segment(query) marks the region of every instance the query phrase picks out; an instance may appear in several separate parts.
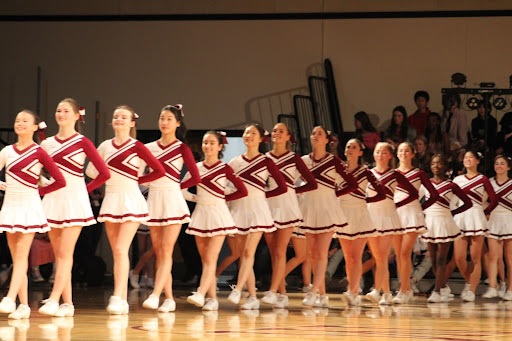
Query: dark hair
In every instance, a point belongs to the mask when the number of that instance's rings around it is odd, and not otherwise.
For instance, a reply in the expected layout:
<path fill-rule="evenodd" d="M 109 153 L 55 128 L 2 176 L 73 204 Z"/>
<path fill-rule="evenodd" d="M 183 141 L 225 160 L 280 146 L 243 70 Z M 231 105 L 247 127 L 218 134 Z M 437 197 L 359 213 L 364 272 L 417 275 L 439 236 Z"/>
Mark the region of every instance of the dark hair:
<path fill-rule="evenodd" d="M 438 113 L 432 112 L 428 114 L 427 121 L 427 126 L 425 130 L 425 136 L 428 142 L 428 144 L 433 143 L 441 143 L 445 148 L 444 144 L 443 135 L 441 127 L 441 121 L 442 123 L 441 117 Z M 438 120 L 439 124 L 436 126 L 432 126 L 429 120 L 433 117 Z M 433 136 L 433 140 L 431 140 L 432 138 Z"/>
<path fill-rule="evenodd" d="M 72 108 L 74 113 L 76 114 L 80 114 L 80 106 L 75 99 L 71 98 L 65 98 L 58 103 L 68 103 Z M 75 130 L 79 133 L 81 133 L 81 127 L 80 120 L 77 120 L 75 123 Z"/>
<path fill-rule="evenodd" d="M 412 143 L 408 141 L 403 141 L 405 142 L 402 142 L 399 144 L 397 150 L 400 146 L 400 145 L 404 144 L 408 146 L 414 154 L 416 153 L 415 148 Z"/>
<path fill-rule="evenodd" d="M 338 142 L 335 153 L 336 153 L 335 155 L 339 157 L 342 157 L 343 153 L 343 150 L 339 135 L 336 133 L 334 133 L 332 132 L 329 137 L 329 141 L 328 145 L 330 145 L 330 143 L 334 140 L 331 138 L 336 137 L 338 140 Z"/>
<path fill-rule="evenodd" d="M 398 127 L 399 129 L 399 136 L 398 136 L 401 140 L 402 141 L 406 141 L 408 137 L 408 128 L 409 130 L 408 122 L 408 118 L 407 113 L 405 107 L 400 105 L 401 106 L 396 106 L 392 111 L 392 116 L 390 125 L 386 131 L 385 135 L 390 138 L 395 135 L 396 135 L 396 131 Z M 394 112 L 396 111 L 400 112 L 403 116 L 403 120 L 399 128 L 395 122 L 394 117 Z"/>
<path fill-rule="evenodd" d="M 376 132 L 376 130 L 372 124 L 367 113 L 363 111 L 360 111 L 354 115 L 354 119 L 355 119 L 361 122 L 363 131 L 372 132 Z M 358 131 L 362 133 L 359 128 L 358 130 L 357 128 L 356 133 L 357 135 Z"/>
<path fill-rule="evenodd" d="M 414 101 L 416 102 L 419 97 L 422 97 L 426 99 L 426 102 L 429 102 L 430 98 L 429 93 L 423 90 L 420 90 L 416 92 L 414 96 Z"/>
<path fill-rule="evenodd" d="M 35 112 L 31 110 L 27 109 L 22 109 L 18 114 L 22 112 L 26 113 L 32 116 L 34 120 L 34 124 L 38 126 L 38 131 L 37 129 L 36 133 L 40 130 L 39 125 L 41 123 L 41 119 L 39 115 Z M 33 137 L 34 141 L 39 144 L 42 141 L 39 141 L 39 134 L 35 134 Z"/>
<path fill-rule="evenodd" d="M 347 145 L 351 142 L 355 142 L 359 145 L 361 152 L 363 152 L 361 156 L 358 157 L 358 163 L 360 166 L 363 162 L 363 157 L 364 151 L 366 148 L 362 142 L 362 141 L 356 138 L 351 138 L 353 139 L 348 140 L 346 144 Z"/>
<path fill-rule="evenodd" d="M 476 159 L 480 161 L 481 160 L 483 159 L 483 155 L 479 152 L 477 150 L 471 149 L 469 149 L 465 151 L 464 155 L 468 153 L 468 152 L 473 154 Z"/>
<path fill-rule="evenodd" d="M 505 160 L 509 168 L 512 168 L 512 160 L 511 158 L 506 156 L 502 154 L 497 155 L 494 159 L 494 163 L 495 162 L 499 159 L 501 158 Z"/>
<path fill-rule="evenodd" d="M 432 163 L 433 159 L 437 157 L 441 159 L 446 168 L 448 165 L 448 161 L 445 155 L 440 153 L 435 153 L 437 154 L 433 154 L 430 159 L 430 163 Z"/>
<path fill-rule="evenodd" d="M 223 152 L 225 149 L 225 145 L 223 142 L 223 135 L 218 131 L 213 130 L 209 130 L 203 135 L 203 139 L 205 135 L 212 135 L 216 137 L 218 141 L 219 145 L 222 145 L 222 149 L 219 151 L 218 156 L 219 159 L 222 159 L 224 155 Z"/>
<path fill-rule="evenodd" d="M 182 108 L 180 108 L 174 105 L 165 105 L 161 110 L 159 114 L 160 117 L 161 112 L 165 111 L 169 111 L 174 114 L 175 118 L 177 122 L 181 122 L 179 127 L 177 127 L 175 134 L 177 139 L 182 140 L 180 141 L 185 141 L 186 134 L 187 130 L 184 120 L 184 116 Z"/>
<path fill-rule="evenodd" d="M 126 105 L 120 105 L 115 108 L 114 112 L 117 110 L 121 109 L 129 111 L 131 114 L 131 120 L 135 122 L 137 120 L 135 111 L 130 106 Z M 136 124 L 135 126 L 130 128 L 130 135 L 132 138 L 136 138 Z"/>
<path fill-rule="evenodd" d="M 266 131 L 262 126 L 257 123 L 250 123 L 245 126 L 244 131 L 248 128 L 251 127 L 255 127 L 258 131 L 262 140 L 259 145 L 259 149 L 258 147 L 260 153 L 265 153 L 267 150 L 267 143 L 268 142 L 264 141 L 266 134 L 265 136 Z"/>

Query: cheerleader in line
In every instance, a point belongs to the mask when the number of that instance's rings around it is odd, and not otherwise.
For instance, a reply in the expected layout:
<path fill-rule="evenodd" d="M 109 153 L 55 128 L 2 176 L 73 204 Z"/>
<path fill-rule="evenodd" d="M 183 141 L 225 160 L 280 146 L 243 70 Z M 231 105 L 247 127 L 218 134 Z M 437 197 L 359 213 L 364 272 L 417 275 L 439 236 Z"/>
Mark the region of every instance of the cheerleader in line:
<path fill-rule="evenodd" d="M 223 132 L 209 131 L 203 136 L 202 149 L 204 156 L 204 161 L 197 163 L 201 180 L 197 187 L 197 195 L 183 189 L 183 194 L 186 199 L 197 203 L 186 233 L 194 235 L 200 256 L 202 260 L 202 273 L 199 286 L 196 292 L 188 297 L 187 301 L 207 311 L 217 311 L 219 305 L 216 295 L 216 280 L 215 273 L 218 257 L 224 241 L 227 234 L 232 233 L 236 230 L 235 224 L 227 206 L 226 201 L 239 199 L 247 195 L 248 191 L 241 179 L 236 175 L 231 167 L 219 159 L 223 157 L 223 151 L 227 142 Z M 225 191 L 228 181 L 232 183 L 237 190 L 225 196 Z M 205 301 L 206 293 L 209 297 Z M 185 180 L 191 175 L 187 174 Z"/>
<path fill-rule="evenodd" d="M 367 189 L 368 201 L 368 209 L 373 225 L 379 233 L 376 237 L 370 237 L 368 242 L 372 255 L 375 259 L 376 265 L 374 285 L 374 289 L 370 292 L 366 294 L 366 298 L 370 301 L 384 305 L 390 305 L 392 302 L 392 296 L 389 285 L 389 278 L 388 259 L 394 234 L 402 234 L 405 230 L 401 226 L 400 219 L 397 213 L 397 208 L 418 199 L 418 193 L 415 187 L 407 181 L 406 177 L 393 168 L 394 156 L 394 151 L 392 146 L 386 142 L 379 142 L 374 149 L 374 158 L 377 166 L 371 170 L 375 177 L 383 186 L 386 198 L 382 200 L 373 199 L 378 190 L 370 184 Z M 397 203 L 394 202 L 394 195 L 398 186 L 410 195 Z M 381 298 L 380 292 L 384 293 Z"/>
<path fill-rule="evenodd" d="M 174 247 L 180 233 L 182 224 L 190 221 L 190 212 L 180 190 L 194 186 L 201 180 L 191 150 L 180 139 L 184 138 L 186 130 L 182 108 L 182 104 L 173 105 L 167 105 L 160 111 L 158 124 L 162 137 L 158 140 L 145 145 L 165 170 L 165 176 L 150 183 L 147 203 L 150 220 L 146 223 L 150 229 L 151 240 L 156 256 L 156 272 L 154 288 L 152 292 L 142 305 L 146 309 L 156 309 L 160 312 L 167 312 L 174 311 L 176 306 L 173 296 L 172 285 L 172 261 Z M 184 163 L 190 175 L 188 179 L 180 183 L 180 174 Z M 159 299 L 163 289 L 165 293 L 165 300 L 159 308 Z"/>
<path fill-rule="evenodd" d="M 59 127 L 58 134 L 41 142 L 41 146 L 52 158 L 63 173 L 66 180 L 66 187 L 45 196 L 42 201 L 42 205 L 51 229 L 48 233 L 55 257 L 56 268 L 54 284 L 49 298 L 43 301 L 44 305 L 39 308 L 39 313 L 54 316 L 74 316 L 74 310 L 71 277 L 74 249 L 83 226 L 92 225 L 96 223 L 91 207 L 88 193 L 100 186 L 110 178 L 110 173 L 91 141 L 77 132 L 79 121 L 83 121 L 82 117 L 85 113 L 74 99 L 66 98 L 59 103 L 56 109 L 55 117 Z M 93 163 L 99 173 L 98 177 L 86 185 L 84 179 L 84 166 L 86 157 Z M 58 305 L 62 295 L 63 305 Z"/>
<path fill-rule="evenodd" d="M 270 287 L 262 299 L 263 303 L 273 305 L 279 308 L 284 308 L 288 306 L 288 299 L 285 288 L 279 286 L 284 280 L 286 273 L 286 251 L 294 228 L 301 225 L 303 221 L 297 198 L 297 194 L 313 190 L 317 188 L 316 181 L 311 173 L 300 157 L 300 156 L 289 150 L 291 135 L 287 126 L 282 123 L 278 123 L 273 128 L 272 133 L 273 149 L 266 154 L 277 166 L 286 181 L 287 191 L 283 194 L 278 196 L 267 198 L 277 231 L 265 233 L 265 240 L 269 248 L 272 260 L 272 279 Z M 300 176 L 304 179 L 305 184 L 295 188 L 295 183 Z M 277 187 L 272 177 L 269 182 L 271 188 Z M 283 289 L 278 297 L 276 294 L 278 289 Z"/>
<path fill-rule="evenodd" d="M 362 274 L 362 257 L 365 246 L 369 237 L 374 237 L 378 235 L 377 229 L 373 226 L 367 207 L 366 189 L 367 189 L 369 182 L 373 187 L 378 189 L 374 197 L 368 200 L 378 201 L 385 199 L 384 190 L 371 171 L 361 165 L 364 146 L 360 140 L 356 139 L 352 139 L 347 142 L 344 153 L 347 160 L 346 164 L 348 172 L 353 175 L 357 182 L 358 186 L 357 190 L 348 195 L 342 196 L 339 200 L 341 208 L 343 212 L 348 220 L 348 225 L 336 232 L 335 236 L 338 237 L 345 258 L 348 283 L 347 291 L 342 295 L 342 299 L 349 305 L 357 306 L 360 305 L 359 284 Z"/>
<path fill-rule="evenodd" d="M 438 197 L 435 203 L 425 210 L 425 217 L 426 225 L 428 230 L 420 237 L 428 242 L 428 248 L 432 262 L 432 267 L 435 277 L 435 287 L 427 301 L 431 303 L 447 302 L 449 300 L 448 291 L 442 290 L 446 285 L 448 278 L 446 275 L 447 259 L 451 242 L 460 237 L 461 233 L 453 218 L 456 215 L 469 209 L 472 205 L 471 199 L 462 191 L 458 185 L 446 178 L 446 171 L 447 163 L 445 157 L 441 154 L 436 154 L 432 156 L 430 167 L 433 177 L 430 181 L 438 194 Z M 450 210 L 450 204 L 455 195 L 463 202 L 463 205 L 453 210 Z M 430 191 L 425 194 L 426 201 L 430 200 L 431 196 Z"/>
<path fill-rule="evenodd" d="M 353 175 L 349 174 L 339 158 L 327 152 L 327 146 L 330 134 L 322 126 L 318 126 L 313 129 L 310 137 L 313 150 L 311 154 L 302 157 L 305 163 L 312 173 L 318 184 L 318 189 L 304 193 L 300 206 L 303 215 L 304 223 L 301 229 L 306 235 L 306 239 L 311 256 L 313 271 L 313 286 L 302 301 L 302 305 L 309 306 L 328 307 L 328 299 L 325 289 L 325 273 L 327 268 L 329 247 L 335 231 L 347 225 L 347 220 L 338 205 L 337 197 L 347 194 L 357 189 L 357 182 Z M 336 190 L 336 183 L 346 182 L 345 187 Z"/>
<path fill-rule="evenodd" d="M 130 106 L 117 106 L 113 114 L 112 124 L 115 135 L 113 139 L 104 141 L 98 148 L 99 154 L 103 159 L 111 172 L 111 177 L 106 183 L 105 195 L 97 220 L 105 223 L 105 228 L 113 254 L 114 264 L 114 290 L 106 310 L 111 314 L 126 314 L 130 311 L 127 299 L 127 290 L 129 274 L 129 259 L 128 254 L 130 246 L 140 223 L 145 222 L 149 219 L 147 204 L 139 188 L 139 184 L 150 182 L 164 176 L 165 171 L 159 162 L 143 144 L 135 139 L 136 131 L 135 127 L 138 116 Z M 141 171 L 141 159 L 152 169 L 150 173 L 140 177 L 138 175 Z M 96 178 L 98 172 L 90 162 L 85 173 L 92 178 Z"/>
<path fill-rule="evenodd" d="M 427 232 L 423 211 L 435 203 L 439 195 L 430 181 L 426 173 L 412 165 L 412 159 L 415 157 L 414 148 L 410 142 L 404 142 L 399 145 L 397 154 L 399 161 L 399 166 L 396 172 L 402 173 L 408 181 L 418 191 L 422 184 L 429 194 L 428 199 L 422 204 L 416 199 L 398 208 L 397 213 L 399 217 L 403 231 L 401 234 L 394 235 L 393 240 L 393 245 L 396 256 L 398 273 L 400 278 L 400 289 L 397 295 L 393 298 L 392 303 L 399 304 L 406 304 L 414 295 L 410 285 L 410 277 L 412 270 L 412 250 L 419 235 Z M 396 189 L 394 197 L 395 202 L 399 202 L 408 197 L 409 193 L 399 185 Z"/>
<path fill-rule="evenodd" d="M 267 157 L 259 151 L 260 145 L 268 133 L 256 123 L 246 127 L 243 136 L 243 140 L 247 148 L 246 153 L 230 160 L 229 164 L 246 185 L 248 192 L 248 196 L 232 201 L 230 210 L 237 229 L 236 240 L 242 250 L 237 282 L 228 298 L 231 303 L 238 304 L 240 300 L 242 287 L 246 284 L 250 297 L 240 308 L 245 309 L 259 309 L 259 302 L 256 296 L 255 278 L 253 268 L 255 251 L 264 232 L 273 232 L 276 228 L 266 198 L 280 195 L 286 192 L 287 188 L 286 182 L 276 165 Z M 271 175 L 277 183 L 277 188 L 265 192 L 266 182 Z"/>
<path fill-rule="evenodd" d="M 0 169 L 6 168 L 5 198 L 0 213 L 0 232 L 8 232 L 7 240 L 13 263 L 13 268 L 8 293 L 0 302 L 0 313 L 9 313 L 8 318 L 17 319 L 29 318 L 31 310 L 28 304 L 28 286 L 27 273 L 30 248 L 36 232 L 43 233 L 50 230 L 39 197 L 64 187 L 66 182 L 64 177 L 49 155 L 33 141 L 33 135 L 39 128 L 40 120 L 38 115 L 25 109 L 16 115 L 14 130 L 17 136 L 17 142 L 2 149 L 0 153 Z M 48 171 L 55 181 L 46 187 L 38 187 L 39 176 L 43 167 Z M 20 303 L 16 309 L 16 300 L 18 296 Z"/>
<path fill-rule="evenodd" d="M 466 174 L 458 176 L 453 180 L 467 195 L 472 201 L 473 206 L 469 209 L 455 217 L 455 221 L 460 229 L 463 237 L 454 241 L 454 257 L 457 265 L 466 282 L 465 286 L 461 294 L 461 298 L 465 301 L 471 302 L 475 300 L 475 292 L 480 279 L 482 267 L 481 261 L 482 251 L 485 236 L 488 232 L 488 226 L 486 216 L 495 208 L 498 203 L 492 186 L 487 177 L 479 173 L 477 169 L 481 158 L 481 154 L 471 151 L 467 151 L 464 156 L 463 164 L 466 169 Z M 467 250 L 469 244 L 470 250 L 471 263 L 467 264 Z M 490 198 L 490 203 L 484 212 L 483 205 Z M 462 205 L 459 200 L 458 205 Z"/>
<path fill-rule="evenodd" d="M 498 292 L 497 276 L 498 270 L 498 260 L 503 259 L 504 253 L 508 271 L 508 281 L 507 285 L 508 289 L 502 298 L 505 300 L 512 300 L 512 207 L 512 181 L 508 176 L 512 162 L 510 158 L 502 155 L 497 155 L 494 160 L 494 169 L 497 175 L 489 180 L 494 190 L 498 204 L 495 209 L 491 212 L 488 223 L 489 229 L 489 234 L 487 238 L 489 249 L 489 261 L 488 270 L 489 287 L 482 297 L 487 298 L 498 297 Z"/>

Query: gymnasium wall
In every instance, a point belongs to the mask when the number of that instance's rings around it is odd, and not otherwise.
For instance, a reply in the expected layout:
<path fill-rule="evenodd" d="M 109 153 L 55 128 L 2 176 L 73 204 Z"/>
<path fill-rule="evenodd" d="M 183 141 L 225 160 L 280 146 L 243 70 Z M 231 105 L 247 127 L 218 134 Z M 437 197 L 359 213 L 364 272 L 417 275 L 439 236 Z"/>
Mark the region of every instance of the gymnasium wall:
<path fill-rule="evenodd" d="M 495 81 L 499 87 L 509 87 L 508 78 L 512 71 L 510 60 L 512 49 L 506 32 L 512 32 L 512 17 L 481 17 L 472 18 L 370 19 L 218 21 L 90 22 L 0 22 L 0 127 L 11 127 L 15 114 L 23 107 L 36 108 L 36 73 L 38 65 L 42 68 L 41 114 L 49 123 L 49 134 L 56 131 L 53 115 L 57 101 L 68 96 L 76 98 L 87 110 L 85 134 L 94 138 L 94 102 L 100 101 L 100 141 L 113 135 L 108 125 L 115 104 L 130 104 L 142 116 L 138 124 L 141 129 L 156 128 L 159 109 L 166 104 L 183 103 L 188 127 L 192 129 L 237 128 L 252 120 L 263 121 L 269 130 L 278 113 L 291 113 L 291 103 L 286 103 L 289 94 L 304 93 L 308 74 L 326 57 L 333 62 L 345 130 L 353 130 L 353 114 L 360 110 L 369 111 L 375 124 L 380 127 L 389 117 L 394 106 L 402 104 L 411 112 L 414 108 L 413 95 L 418 88 L 431 93 L 431 109 L 440 110 L 441 87 L 450 87 L 450 74 L 463 71 L 468 77 L 468 87 L 482 81 Z"/>

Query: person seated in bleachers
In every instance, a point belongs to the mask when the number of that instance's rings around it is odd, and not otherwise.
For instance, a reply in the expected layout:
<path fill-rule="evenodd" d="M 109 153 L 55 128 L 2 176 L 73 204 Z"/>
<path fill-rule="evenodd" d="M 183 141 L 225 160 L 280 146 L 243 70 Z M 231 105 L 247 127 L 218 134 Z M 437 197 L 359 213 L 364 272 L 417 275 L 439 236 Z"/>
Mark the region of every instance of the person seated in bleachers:
<path fill-rule="evenodd" d="M 457 93 L 453 98 L 453 105 L 447 110 L 443 110 L 442 119 L 442 127 L 447 134 L 451 145 L 455 147 L 449 148 L 453 150 L 457 147 L 462 147 L 467 145 L 468 141 L 468 129 L 466 116 L 465 112 L 460 109 L 461 98 Z"/>
<path fill-rule="evenodd" d="M 354 122 L 356 130 L 355 133 L 355 137 L 361 141 L 362 141 L 365 147 L 363 151 L 363 162 L 373 163 L 373 151 L 377 143 L 381 141 L 381 137 L 379 133 L 375 128 L 371 122 L 367 113 L 362 110 L 354 115 Z"/>
<path fill-rule="evenodd" d="M 425 135 L 425 131 L 427 124 L 427 118 L 430 113 L 428 106 L 429 98 L 430 98 L 428 92 L 422 90 L 415 92 L 414 99 L 415 103 L 417 107 L 417 111 L 408 118 L 409 126 L 416 130 L 416 136 Z"/>
<path fill-rule="evenodd" d="M 406 110 L 403 106 L 398 106 L 393 109 L 391 121 L 389 126 L 384 133 L 384 139 L 387 141 L 388 138 L 392 140 L 398 139 L 398 144 L 407 141 L 411 142 L 415 136 L 415 129 L 409 127 L 408 118 Z"/>

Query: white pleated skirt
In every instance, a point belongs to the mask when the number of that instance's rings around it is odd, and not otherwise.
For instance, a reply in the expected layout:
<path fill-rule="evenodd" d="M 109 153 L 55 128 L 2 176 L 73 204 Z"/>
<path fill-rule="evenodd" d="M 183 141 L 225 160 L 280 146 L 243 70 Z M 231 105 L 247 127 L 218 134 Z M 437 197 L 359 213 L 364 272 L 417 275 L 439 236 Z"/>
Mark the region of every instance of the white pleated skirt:
<path fill-rule="evenodd" d="M 484 213 L 481 206 L 474 206 L 469 209 L 459 214 L 454 217 L 455 222 L 461 231 L 463 236 L 469 236 L 488 235 L 488 223 Z"/>
<path fill-rule="evenodd" d="M 148 226 L 163 226 L 177 224 L 183 224 L 190 221 L 190 212 L 179 185 L 175 188 L 169 188 L 165 189 L 156 188 L 152 186 L 149 191 L 147 201 L 149 216 L 150 218 L 147 223 Z"/>
<path fill-rule="evenodd" d="M 111 186 L 107 185 L 104 197 L 97 220 L 101 222 L 110 221 L 108 222 L 120 223 L 129 221 L 146 223 L 149 218 L 147 203 L 144 197 L 135 183 L 135 186 Z"/>
<path fill-rule="evenodd" d="M 43 233 L 49 231 L 50 229 L 42 207 L 38 191 L 35 189 L 32 191 L 13 192 L 8 190 L 6 191 L 2 207 L 0 211 L 0 232 L 8 232 L 35 233 L 33 232 Z"/>
<path fill-rule="evenodd" d="M 397 213 L 395 203 L 389 199 L 385 199 L 378 202 L 368 204 L 368 211 L 374 227 L 378 230 L 378 236 L 381 236 L 397 234 L 403 234 L 405 230 L 401 227 L 401 223 Z"/>
<path fill-rule="evenodd" d="M 303 198 L 300 203 L 300 207 L 303 215 L 304 222 L 300 229 L 301 232 L 306 234 L 309 233 L 317 234 L 319 233 L 334 232 L 339 229 L 343 228 L 348 225 L 347 219 L 339 206 L 339 202 L 335 194 L 334 189 L 322 188 L 316 190 L 307 192 L 303 194 Z"/>
<path fill-rule="evenodd" d="M 460 230 L 456 224 L 450 210 L 448 209 L 442 211 L 438 210 L 432 212 L 427 209 L 425 219 L 427 228 L 427 232 L 422 235 L 421 237 L 428 242 L 433 243 L 443 243 L 450 242 L 462 236 L 462 234 Z"/>
<path fill-rule="evenodd" d="M 278 229 L 300 226 L 303 222 L 303 218 L 302 213 L 300 209 L 298 201 L 297 196 L 294 189 L 288 188 L 287 192 L 281 195 L 269 198 L 267 198 L 268 203 L 274 222 L 275 227 Z"/>
<path fill-rule="evenodd" d="M 262 196 L 258 195 L 247 196 L 230 202 L 230 209 L 231 215 L 237 228 L 236 233 L 241 234 L 247 234 L 253 232 L 272 232 L 276 230 L 267 200 L 263 194 Z"/>
<path fill-rule="evenodd" d="M 425 217 L 420 203 L 417 199 L 406 205 L 400 207 L 396 209 L 398 216 L 400 220 L 401 226 L 404 229 L 403 233 L 415 232 L 418 233 L 425 233 L 427 230 L 425 221 Z"/>
<path fill-rule="evenodd" d="M 504 212 L 498 212 L 492 211 L 488 223 L 489 233 L 487 237 L 495 239 L 508 239 L 512 238 L 512 211 Z"/>
<path fill-rule="evenodd" d="M 359 205 L 342 204 L 341 208 L 345 216 L 348 221 L 348 225 L 341 229 L 336 230 L 334 237 L 336 238 L 353 239 L 373 237 L 378 236 L 379 234 L 372 221 L 367 208 L 367 204 L 364 202 Z"/>
<path fill-rule="evenodd" d="M 185 233 L 202 237 L 211 237 L 219 235 L 226 235 L 234 233 L 237 229 L 235 223 L 227 206 L 223 200 L 215 203 L 203 204 L 199 203 L 196 205 L 192 215 L 191 220 Z"/>
<path fill-rule="evenodd" d="M 92 210 L 84 179 L 76 177 L 70 178 L 69 175 L 66 179 L 66 186 L 53 192 L 46 194 L 42 200 L 42 206 L 49 224 L 50 228 L 62 228 L 74 226 L 86 226 L 96 224 Z"/>

